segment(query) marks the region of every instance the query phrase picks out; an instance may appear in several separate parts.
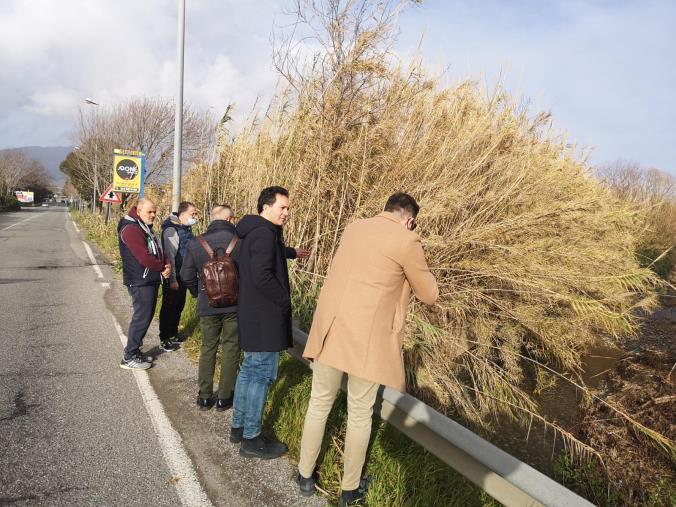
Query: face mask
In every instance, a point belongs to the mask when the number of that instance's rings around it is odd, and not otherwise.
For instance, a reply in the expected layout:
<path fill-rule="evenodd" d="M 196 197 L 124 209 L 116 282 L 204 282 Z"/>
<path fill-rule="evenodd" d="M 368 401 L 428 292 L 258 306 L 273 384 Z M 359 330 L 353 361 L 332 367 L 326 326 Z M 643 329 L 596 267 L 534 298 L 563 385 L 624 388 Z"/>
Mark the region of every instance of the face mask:
<path fill-rule="evenodd" d="M 191 217 L 187 220 L 186 225 L 189 226 L 195 225 L 197 222 L 197 220 L 196 219 Z"/>

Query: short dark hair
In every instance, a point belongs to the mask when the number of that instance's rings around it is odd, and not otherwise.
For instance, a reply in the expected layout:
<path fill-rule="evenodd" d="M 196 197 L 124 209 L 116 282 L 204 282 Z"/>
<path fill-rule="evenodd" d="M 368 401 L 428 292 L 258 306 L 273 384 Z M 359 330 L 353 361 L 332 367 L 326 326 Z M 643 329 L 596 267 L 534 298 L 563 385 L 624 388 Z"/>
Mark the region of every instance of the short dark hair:
<path fill-rule="evenodd" d="M 177 215 L 179 215 L 184 212 L 188 210 L 191 207 L 196 207 L 192 202 L 186 201 L 184 201 L 180 203 L 178 208 Z"/>
<path fill-rule="evenodd" d="M 258 214 L 262 213 L 265 204 L 272 206 L 276 201 L 276 195 L 282 195 L 288 198 L 289 194 L 288 190 L 280 186 L 271 186 L 262 190 L 259 196 L 257 206 Z"/>
<path fill-rule="evenodd" d="M 404 210 L 409 213 L 414 217 L 418 215 L 420 208 L 415 199 L 406 193 L 398 192 L 389 197 L 385 206 L 385 211 L 391 212 Z"/>

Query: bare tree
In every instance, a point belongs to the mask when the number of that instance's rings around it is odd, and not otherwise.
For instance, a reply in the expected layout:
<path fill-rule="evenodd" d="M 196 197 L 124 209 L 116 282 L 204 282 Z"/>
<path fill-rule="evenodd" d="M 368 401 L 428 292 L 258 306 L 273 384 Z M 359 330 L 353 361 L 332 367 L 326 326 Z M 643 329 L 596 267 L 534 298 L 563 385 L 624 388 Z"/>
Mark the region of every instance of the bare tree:
<path fill-rule="evenodd" d="M 4 195 L 13 192 L 22 186 L 33 185 L 38 185 L 45 188 L 49 182 L 43 166 L 40 162 L 27 156 L 25 153 L 19 150 L 4 150 L 0 152 L 0 194 Z"/>
<path fill-rule="evenodd" d="M 289 13 L 294 19 L 291 31 L 285 26 L 284 31 L 273 34 L 274 52 L 273 59 L 275 68 L 296 91 L 307 91 L 309 82 L 313 83 L 315 98 L 320 97 L 318 114 L 326 115 L 330 110 L 331 118 L 325 119 L 348 128 L 363 121 L 368 112 L 359 107 L 359 98 L 376 88 L 390 76 L 387 63 L 394 58 L 391 50 L 396 38 L 396 19 L 402 9 L 408 4 L 418 4 L 419 0 L 389 0 L 378 2 L 367 0 L 296 0 L 293 8 Z M 318 50 L 308 54 L 309 49 L 313 46 L 318 46 Z"/>
<path fill-rule="evenodd" d="M 62 171 L 69 175 L 73 184 L 82 195 L 91 195 L 93 188 L 99 193 L 111 182 L 114 149 L 129 149 L 144 152 L 146 159 L 145 183 L 165 183 L 170 173 L 173 158 L 174 116 L 173 102 L 168 99 L 141 97 L 113 107 L 81 110 L 78 118 L 75 139 L 79 149 L 62 164 Z M 188 106 L 184 110 L 183 149 L 183 160 L 186 165 L 203 158 L 213 144 L 215 135 L 215 124 L 208 115 L 199 113 Z M 95 171 L 97 175 L 96 182 L 94 176 Z"/>

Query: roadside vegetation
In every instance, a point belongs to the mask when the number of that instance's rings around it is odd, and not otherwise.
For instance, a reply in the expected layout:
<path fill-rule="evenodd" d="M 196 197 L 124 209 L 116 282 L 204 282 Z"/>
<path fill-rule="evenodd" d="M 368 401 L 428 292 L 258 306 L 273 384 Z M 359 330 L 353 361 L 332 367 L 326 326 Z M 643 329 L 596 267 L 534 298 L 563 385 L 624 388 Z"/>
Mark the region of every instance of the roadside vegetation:
<path fill-rule="evenodd" d="M 16 197 L 10 194 L 0 195 L 0 211 L 16 211 L 20 210 L 20 202 L 16 198 Z"/>
<path fill-rule="evenodd" d="M 51 194 L 48 188 L 50 182 L 43 165 L 38 161 L 27 156 L 24 152 L 14 149 L 0 150 L 0 211 L 15 211 L 21 208 L 15 196 L 15 190 L 34 191 L 34 198 L 36 203 L 41 202 L 43 198 Z"/>
<path fill-rule="evenodd" d="M 403 63 L 393 52 L 397 14 L 404 3 L 361 0 L 351 2 L 298 0 L 292 31 L 276 34 L 275 64 L 286 84 L 263 113 L 255 111 L 236 130 L 230 131 L 230 107 L 218 125 L 214 155 L 194 164 L 183 180 L 183 195 L 206 213 L 213 203 L 230 203 L 238 216 L 253 212 L 259 189 L 273 183 L 290 189 L 294 216 L 285 232 L 287 244 L 309 248 L 313 254 L 306 263 L 291 263 L 295 318 L 307 330 L 321 285 L 345 226 L 352 220 L 378 213 L 389 195 L 398 190 L 410 192 L 421 202 L 420 231 L 430 266 L 440 284 L 440 302 L 431 309 L 412 303 L 408 312 L 405 351 L 408 391 L 444 413 L 489 436 L 505 423 L 526 429 L 534 422 L 553 431 L 567 448 L 557 463 L 557 478 L 599 504 L 664 505 L 672 504 L 676 450 L 673 423 L 664 425 L 658 414 L 674 414 L 674 378 L 669 355 L 660 355 L 659 384 L 633 399 L 626 389 L 646 386 L 645 378 L 622 362 L 599 390 L 591 390 L 582 381 L 584 355 L 598 345 L 631 351 L 648 344 L 650 328 L 643 320 L 674 287 L 676 208 L 672 179 L 639 170 L 640 178 L 614 171 L 596 174 L 546 114 L 528 111 L 499 87 L 486 91 L 471 81 L 451 84 L 425 70 L 419 59 Z M 377 424 L 369 471 L 376 477 L 368 505 L 479 505 L 491 502 L 456 474 L 383 423 Z M 308 369 L 286 357 L 270 397 L 267 420 L 296 456 L 309 389 Z M 561 426 L 541 412 L 537 396 L 573 384 L 585 413 L 582 429 Z M 346 410 L 342 400 L 333 411 L 320 470 L 322 487 L 335 496 Z M 78 219 L 103 249 L 116 256 L 115 222 L 101 228 L 101 219 L 81 214 Z M 196 358 L 200 336 L 191 302 L 182 321 L 189 339 L 184 348 Z M 169 202 L 166 187 L 156 185 L 149 190 L 166 217 Z M 635 466 L 618 466 L 617 447 L 635 459 Z M 620 435 L 626 447 L 613 438 L 601 438 L 601 434 Z M 650 359 L 626 359 L 637 366 L 658 357 Z"/>

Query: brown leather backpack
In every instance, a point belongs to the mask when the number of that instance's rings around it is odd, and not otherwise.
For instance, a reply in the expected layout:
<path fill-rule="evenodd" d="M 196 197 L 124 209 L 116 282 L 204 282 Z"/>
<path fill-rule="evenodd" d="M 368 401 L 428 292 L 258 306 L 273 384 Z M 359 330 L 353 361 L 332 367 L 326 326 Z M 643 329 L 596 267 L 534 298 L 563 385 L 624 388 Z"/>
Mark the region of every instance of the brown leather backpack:
<path fill-rule="evenodd" d="M 202 284 L 208 299 L 209 306 L 215 308 L 222 308 L 237 304 L 238 294 L 238 275 L 236 266 L 231 254 L 239 238 L 235 233 L 225 252 L 220 246 L 213 251 L 203 236 L 197 236 L 198 240 L 211 259 L 202 266 Z M 222 256 L 217 255 L 219 250 L 224 252 Z"/>

